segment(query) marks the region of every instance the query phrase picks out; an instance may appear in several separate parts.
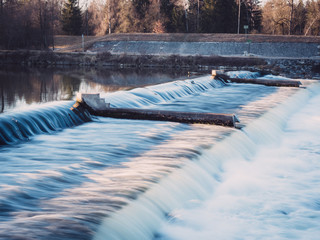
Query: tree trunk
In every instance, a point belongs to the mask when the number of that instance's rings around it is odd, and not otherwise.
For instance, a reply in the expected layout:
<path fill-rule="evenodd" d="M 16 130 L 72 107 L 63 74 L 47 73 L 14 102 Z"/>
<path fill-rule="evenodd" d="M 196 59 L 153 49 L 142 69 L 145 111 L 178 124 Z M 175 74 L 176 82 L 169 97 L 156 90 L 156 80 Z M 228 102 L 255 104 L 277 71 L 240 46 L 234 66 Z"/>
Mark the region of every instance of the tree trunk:
<path fill-rule="evenodd" d="M 306 30 L 305 34 L 303 35 L 307 36 L 308 34 L 308 33 L 312 27 L 314 23 L 318 20 L 320 15 L 317 15 L 316 19 L 315 17 L 314 19 L 307 29 Z"/>
<path fill-rule="evenodd" d="M 230 127 L 234 127 L 237 120 L 234 114 L 229 114 L 204 113 L 181 112 L 156 110 L 138 109 L 111 108 L 110 108 L 106 110 L 97 110 L 92 113 L 93 115 L 107 117 L 126 119 L 133 119 L 163 121 L 168 121 L 184 123 L 193 123 L 208 124 L 226 126 Z"/>

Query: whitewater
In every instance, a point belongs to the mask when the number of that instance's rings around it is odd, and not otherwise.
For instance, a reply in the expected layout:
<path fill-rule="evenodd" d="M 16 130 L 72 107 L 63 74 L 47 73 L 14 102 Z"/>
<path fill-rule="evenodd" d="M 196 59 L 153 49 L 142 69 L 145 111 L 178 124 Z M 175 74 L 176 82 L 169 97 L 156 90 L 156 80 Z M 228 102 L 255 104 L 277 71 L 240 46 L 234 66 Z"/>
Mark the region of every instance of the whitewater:
<path fill-rule="evenodd" d="M 277 239 L 315 239 L 319 234 L 319 154 L 319 121 L 320 87 L 317 81 L 303 80 L 303 88 L 281 88 L 247 84 L 232 84 L 205 76 L 137 88 L 125 91 L 107 92 L 101 91 L 101 96 L 114 107 L 145 108 L 180 111 L 230 113 L 236 114 L 241 121 L 236 128 L 228 128 L 219 126 L 136 120 L 124 120 L 90 116 L 86 111 L 74 112 L 73 101 L 60 101 L 22 110 L 16 109 L 0 115 L 0 160 L 1 164 L 0 175 L 0 239 L 10 240 L 17 239 L 39 240 L 82 239 L 106 240 L 119 239 Z M 227 73 L 232 77 L 253 78 L 263 77 L 258 73 L 236 71 Z M 79 89 L 89 89 L 86 85 Z M 269 79 L 275 76 L 262 76 Z"/>
<path fill-rule="evenodd" d="M 275 129 L 270 125 L 264 125 L 266 133 L 261 144 L 252 143 L 255 147 L 255 152 L 250 155 L 246 154 L 228 159 L 223 165 L 221 172 L 221 179 L 210 197 L 203 202 L 197 202 L 190 208 L 176 209 L 170 213 L 171 219 L 163 225 L 160 239 L 273 239 L 303 239 L 314 240 L 319 239 L 320 233 L 320 150 L 320 100 L 319 83 L 311 91 L 310 96 L 299 96 L 299 101 L 295 102 L 293 114 L 286 116 L 285 109 L 278 109 L 280 117 L 284 117 L 285 121 Z M 272 137 L 267 133 L 272 130 Z M 277 120 L 273 119 L 272 124 Z"/>

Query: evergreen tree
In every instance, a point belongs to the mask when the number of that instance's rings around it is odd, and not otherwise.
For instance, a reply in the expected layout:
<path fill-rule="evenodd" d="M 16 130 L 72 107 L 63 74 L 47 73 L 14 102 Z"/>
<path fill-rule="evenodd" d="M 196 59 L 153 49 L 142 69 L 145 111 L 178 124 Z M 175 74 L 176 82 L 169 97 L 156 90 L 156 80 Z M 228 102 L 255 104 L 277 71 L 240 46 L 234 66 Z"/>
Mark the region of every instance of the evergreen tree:
<path fill-rule="evenodd" d="M 294 19 L 295 25 L 293 30 L 293 34 L 297 34 L 300 35 L 304 34 L 304 30 L 306 25 L 307 13 L 306 9 L 302 0 L 299 0 L 299 2 L 296 7 L 295 10 L 294 15 Z"/>
<path fill-rule="evenodd" d="M 262 31 L 262 10 L 260 6 L 260 1 L 258 0 L 252 0 L 251 15 L 250 30 L 253 30 L 259 33 Z"/>
<path fill-rule="evenodd" d="M 242 0 L 241 9 L 240 29 L 240 32 L 244 33 L 244 29 L 243 26 L 247 24 L 249 28 L 249 32 L 253 31 L 256 32 L 261 32 L 262 28 L 261 26 L 262 24 L 262 11 L 260 7 L 260 1 L 258 0 Z"/>
<path fill-rule="evenodd" d="M 171 20 L 172 28 L 175 30 L 172 32 L 187 32 L 186 25 L 186 16 L 185 11 L 182 6 L 175 6 L 172 11 L 171 14 Z"/>
<path fill-rule="evenodd" d="M 66 0 L 64 7 L 62 11 L 62 29 L 66 34 L 71 35 L 81 35 L 82 31 L 82 16 L 81 11 L 79 7 L 78 0 Z"/>
<path fill-rule="evenodd" d="M 132 0 L 132 10 L 131 14 L 133 17 L 133 28 L 135 32 L 148 32 L 152 31 L 152 22 L 146 22 L 152 20 L 148 18 L 145 17 L 147 16 L 149 11 L 149 7 L 151 3 L 149 0 Z"/>
<path fill-rule="evenodd" d="M 202 11 L 201 24 L 202 32 L 225 33 L 235 33 L 237 28 L 237 6 L 235 0 L 204 0 Z"/>
<path fill-rule="evenodd" d="M 167 32 L 186 32 L 186 17 L 184 8 L 180 5 L 178 0 L 165 0 L 161 1 L 160 11 L 163 19 L 165 28 L 166 28 Z"/>

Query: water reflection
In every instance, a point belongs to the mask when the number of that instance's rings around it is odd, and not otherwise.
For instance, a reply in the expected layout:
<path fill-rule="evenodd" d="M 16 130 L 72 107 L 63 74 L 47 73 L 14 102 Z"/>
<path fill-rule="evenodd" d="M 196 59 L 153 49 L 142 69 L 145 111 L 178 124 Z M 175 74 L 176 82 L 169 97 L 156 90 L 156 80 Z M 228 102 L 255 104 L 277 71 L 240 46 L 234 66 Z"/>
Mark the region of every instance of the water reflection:
<path fill-rule="evenodd" d="M 12 66 L 2 66 L 0 69 L 0 111 L 3 112 L 18 107 L 22 107 L 34 103 L 40 103 L 61 100 L 69 100 L 73 99 L 76 93 L 80 91 L 85 92 L 110 92 L 166 82 L 186 78 L 187 76 L 187 71 L 166 70 L 165 73 L 161 69 L 157 70 L 153 69 L 106 69 L 84 68 L 31 68 Z"/>

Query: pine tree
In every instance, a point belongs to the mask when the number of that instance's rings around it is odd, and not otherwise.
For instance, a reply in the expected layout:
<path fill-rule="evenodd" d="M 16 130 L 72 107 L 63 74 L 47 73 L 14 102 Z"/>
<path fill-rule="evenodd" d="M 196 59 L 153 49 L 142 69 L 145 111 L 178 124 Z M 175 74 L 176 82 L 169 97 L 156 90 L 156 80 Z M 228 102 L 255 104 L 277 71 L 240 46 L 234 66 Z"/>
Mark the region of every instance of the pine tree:
<path fill-rule="evenodd" d="M 82 16 L 81 11 L 79 7 L 78 0 L 67 0 L 64 5 L 64 7 L 62 11 L 62 28 L 65 33 L 69 35 L 81 35 L 82 31 Z"/>
<path fill-rule="evenodd" d="M 262 28 L 261 26 L 262 24 L 262 11 L 260 7 L 260 1 L 258 0 L 242 0 L 241 3 L 241 13 L 240 28 L 240 32 L 244 33 L 245 32 L 243 26 L 247 24 L 249 28 L 249 32 L 261 32 Z"/>
<path fill-rule="evenodd" d="M 304 30 L 306 25 L 307 13 L 306 9 L 304 5 L 303 0 L 299 0 L 299 2 L 296 7 L 295 9 L 294 16 L 294 20 L 295 24 L 293 34 L 297 34 L 300 35 L 304 34 Z"/>
<path fill-rule="evenodd" d="M 237 19 L 237 6 L 234 0 L 204 0 L 202 12 L 201 24 L 202 28 L 202 32 L 225 33 L 235 33 L 237 26 L 236 27 Z"/>

